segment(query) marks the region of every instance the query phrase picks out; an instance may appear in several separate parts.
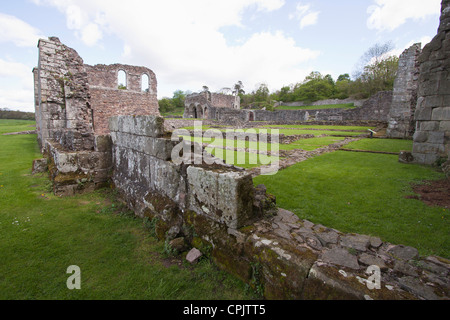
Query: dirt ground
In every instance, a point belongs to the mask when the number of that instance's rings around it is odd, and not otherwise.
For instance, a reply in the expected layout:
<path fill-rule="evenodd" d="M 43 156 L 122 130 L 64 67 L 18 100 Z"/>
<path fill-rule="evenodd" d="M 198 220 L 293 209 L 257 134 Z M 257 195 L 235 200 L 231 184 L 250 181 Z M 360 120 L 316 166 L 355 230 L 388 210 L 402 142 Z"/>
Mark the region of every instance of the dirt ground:
<path fill-rule="evenodd" d="M 430 206 L 437 206 L 445 208 L 450 210 L 450 179 L 443 179 L 445 180 L 432 181 L 428 181 L 423 184 L 413 186 L 413 189 L 416 194 L 415 196 L 410 196 L 407 198 L 412 198 L 421 200 L 425 203 Z"/>

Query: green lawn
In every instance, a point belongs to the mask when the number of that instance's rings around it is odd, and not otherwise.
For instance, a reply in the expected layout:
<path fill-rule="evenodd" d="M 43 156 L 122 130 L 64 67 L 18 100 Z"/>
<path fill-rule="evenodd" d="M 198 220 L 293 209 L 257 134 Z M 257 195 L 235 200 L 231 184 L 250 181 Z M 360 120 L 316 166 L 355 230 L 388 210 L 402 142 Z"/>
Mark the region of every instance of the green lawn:
<path fill-rule="evenodd" d="M 243 283 L 218 270 L 206 258 L 195 266 L 191 266 L 179 258 L 173 258 L 167 254 L 164 244 L 152 237 L 144 221 L 136 218 L 116 201 L 113 190 L 101 190 L 91 194 L 66 198 L 60 198 L 52 195 L 48 177 L 44 175 L 32 176 L 30 172 L 32 160 L 40 157 L 35 135 L 2 136 L 1 133 L 30 130 L 31 122 L 0 120 L 0 300 L 16 299 L 35 300 L 86 299 L 107 300 L 111 299 L 160 300 L 165 299 L 184 300 L 249 299 L 253 298 Z M 66 271 L 71 264 L 81 267 L 81 290 L 68 290 L 66 284 L 69 275 Z"/>
<path fill-rule="evenodd" d="M 304 129 L 317 130 L 347 130 L 356 131 L 367 132 L 368 129 L 374 129 L 373 127 L 363 126 L 341 126 L 319 125 L 291 125 L 285 124 L 287 125 L 266 125 L 261 127 L 264 128 L 274 128 L 295 129 L 301 129 L 306 130 Z"/>
<path fill-rule="evenodd" d="M 315 137 L 317 138 L 305 139 L 301 139 L 291 144 L 287 145 L 280 145 L 280 149 L 283 150 L 288 150 L 301 149 L 307 151 L 311 151 L 342 141 L 346 139 L 343 137 Z"/>
<path fill-rule="evenodd" d="M 332 105 L 312 106 L 281 106 L 276 108 L 276 110 L 313 110 L 332 109 L 350 109 L 355 108 L 354 103 L 349 103 L 351 104 L 336 104 Z"/>
<path fill-rule="evenodd" d="M 353 142 L 344 147 L 347 149 L 362 150 L 372 151 L 391 152 L 399 153 L 401 151 L 412 151 L 413 145 L 413 140 L 385 139 L 364 139 L 357 141 Z"/>
<path fill-rule="evenodd" d="M 411 184 L 426 180 L 441 179 L 445 176 L 429 167 L 398 163 L 398 156 L 381 154 L 356 153 L 339 151 L 322 155 L 297 164 L 279 172 L 273 176 L 260 176 L 254 179 L 255 185 L 266 184 L 269 193 L 276 195 L 278 206 L 294 212 L 301 218 L 345 232 L 372 235 L 394 244 L 402 244 L 416 247 L 422 255 L 435 254 L 446 258 L 450 258 L 450 211 L 439 207 L 429 207 L 418 200 L 404 198 L 412 193 Z"/>

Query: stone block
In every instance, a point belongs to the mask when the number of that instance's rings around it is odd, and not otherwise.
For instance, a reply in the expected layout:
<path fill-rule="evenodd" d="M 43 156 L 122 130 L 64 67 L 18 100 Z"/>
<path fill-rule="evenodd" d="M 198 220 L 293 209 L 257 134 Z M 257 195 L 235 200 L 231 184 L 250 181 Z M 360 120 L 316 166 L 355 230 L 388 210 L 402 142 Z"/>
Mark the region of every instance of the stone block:
<path fill-rule="evenodd" d="M 432 114 L 432 108 L 430 107 L 422 107 L 424 108 L 420 108 L 416 109 L 415 114 L 415 120 L 418 121 L 424 121 L 431 120 Z"/>
<path fill-rule="evenodd" d="M 45 158 L 41 159 L 38 159 L 33 161 L 32 172 L 32 174 L 43 173 L 47 171 L 48 169 L 47 159 Z"/>
<path fill-rule="evenodd" d="M 95 136 L 94 140 L 95 142 L 95 150 L 99 152 L 109 152 L 109 154 L 112 150 L 112 140 L 110 135 L 102 135 L 100 136 Z"/>
<path fill-rule="evenodd" d="M 422 131 L 435 131 L 439 130 L 439 125 L 440 125 L 439 121 L 424 121 L 420 123 L 419 130 Z"/>
<path fill-rule="evenodd" d="M 429 132 L 425 131 L 416 131 L 413 137 L 415 143 L 423 143 L 427 141 L 428 140 L 428 136 Z"/>
<path fill-rule="evenodd" d="M 434 108 L 432 111 L 432 115 L 431 120 L 442 121 L 450 120 L 450 107 L 442 107 L 438 108 Z"/>
<path fill-rule="evenodd" d="M 448 121 L 441 121 L 439 124 L 439 129 L 438 129 L 439 131 L 448 132 L 450 131 L 450 120 Z"/>
<path fill-rule="evenodd" d="M 186 193 L 186 187 L 184 178 L 179 167 L 170 162 L 166 161 L 150 156 L 144 156 L 149 159 L 149 174 L 151 178 L 149 186 L 150 190 L 156 191 L 166 196 L 183 208 L 185 207 Z"/>
<path fill-rule="evenodd" d="M 143 152 L 149 155 L 165 161 L 171 160 L 172 155 L 172 151 L 177 142 L 173 142 L 168 139 L 147 137 L 145 140 Z"/>
<path fill-rule="evenodd" d="M 118 120 L 118 116 L 114 116 L 114 117 L 109 118 L 109 130 L 112 132 L 117 132 L 119 131 Z"/>
<path fill-rule="evenodd" d="M 413 148 L 413 156 L 415 153 L 432 154 L 439 154 L 443 153 L 445 149 L 443 144 L 421 143 L 414 143 Z"/>
<path fill-rule="evenodd" d="M 223 223 L 230 228 L 237 229 L 244 226 L 252 219 L 253 212 L 252 207 L 254 195 L 254 186 L 250 175 L 242 172 L 225 172 L 208 170 L 198 167 L 188 167 L 187 174 L 189 188 L 188 199 L 190 209 L 199 214 L 205 215 L 212 220 Z"/>
<path fill-rule="evenodd" d="M 118 131 L 132 134 L 136 135 L 152 137 L 157 138 L 162 137 L 164 133 L 164 119 L 160 117 L 154 116 L 118 116 Z"/>

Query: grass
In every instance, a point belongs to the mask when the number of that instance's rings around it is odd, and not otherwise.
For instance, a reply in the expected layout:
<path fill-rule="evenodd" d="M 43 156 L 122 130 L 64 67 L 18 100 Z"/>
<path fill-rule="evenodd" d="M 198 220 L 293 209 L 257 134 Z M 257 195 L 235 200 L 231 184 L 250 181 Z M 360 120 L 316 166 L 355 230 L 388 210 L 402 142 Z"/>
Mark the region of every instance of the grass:
<path fill-rule="evenodd" d="M 350 104 L 336 104 L 332 105 L 312 106 L 281 106 L 276 108 L 276 110 L 314 110 L 333 109 L 350 109 L 355 108 L 355 107 L 353 103 L 348 103 Z"/>
<path fill-rule="evenodd" d="M 446 258 L 450 257 L 449 221 L 450 211 L 439 207 L 430 207 L 418 200 L 404 198 L 412 193 L 411 183 L 419 183 L 425 180 L 433 180 L 445 178 L 445 176 L 429 167 L 417 165 L 409 165 L 398 163 L 398 156 L 381 154 L 355 153 L 339 151 L 322 155 L 297 164 L 279 172 L 273 176 L 260 176 L 254 179 L 255 185 L 265 184 L 269 192 L 277 196 L 277 206 L 295 212 L 300 218 L 348 233 L 356 233 L 377 236 L 384 241 L 416 247 L 422 255 L 434 254 Z"/>
<path fill-rule="evenodd" d="M 265 128 L 282 128 L 287 129 L 285 128 L 294 129 L 301 129 L 306 130 L 304 129 L 317 130 L 345 130 L 356 131 L 367 132 L 368 129 L 374 129 L 373 127 L 363 126 L 340 126 L 318 125 L 290 125 L 286 124 L 288 125 L 266 125 L 262 127 Z"/>
<path fill-rule="evenodd" d="M 401 151 L 412 151 L 413 145 L 413 140 L 383 139 L 364 139 L 357 141 L 353 142 L 344 147 L 347 149 L 362 150 L 372 151 L 391 152 L 398 153 Z"/>
<path fill-rule="evenodd" d="M 206 148 L 206 150 L 215 156 L 225 161 L 225 163 L 237 166 L 242 168 L 249 169 L 262 166 L 263 165 L 268 165 L 276 159 L 280 159 L 278 157 L 265 155 L 261 154 L 251 154 L 247 152 L 242 151 L 238 151 L 226 150 L 220 151 L 220 149 L 214 148 Z"/>
<path fill-rule="evenodd" d="M 280 145 L 280 149 L 283 150 L 288 150 L 301 149 L 307 151 L 311 151 L 342 141 L 346 139 L 343 137 L 315 137 L 317 138 L 305 139 L 301 139 L 291 144 L 287 145 Z"/>
<path fill-rule="evenodd" d="M 248 292 L 243 283 L 218 270 L 207 258 L 195 266 L 190 266 L 181 259 L 168 259 L 165 254 L 164 243 L 151 236 L 144 226 L 144 222 L 136 218 L 115 200 L 115 193 L 110 190 L 101 190 L 90 194 L 64 198 L 53 196 L 47 175 L 30 175 L 32 160 L 40 157 L 35 135 L 0 136 L 0 299 L 5 300 L 61 300 L 83 299 L 92 300 L 128 299 L 139 300 L 207 300 L 252 299 L 254 294 Z M 65 271 L 71 264 L 81 267 L 81 290 L 68 290 L 65 283 L 70 275 Z M 0 120 L 0 133 L 28 130 L 32 122 Z"/>

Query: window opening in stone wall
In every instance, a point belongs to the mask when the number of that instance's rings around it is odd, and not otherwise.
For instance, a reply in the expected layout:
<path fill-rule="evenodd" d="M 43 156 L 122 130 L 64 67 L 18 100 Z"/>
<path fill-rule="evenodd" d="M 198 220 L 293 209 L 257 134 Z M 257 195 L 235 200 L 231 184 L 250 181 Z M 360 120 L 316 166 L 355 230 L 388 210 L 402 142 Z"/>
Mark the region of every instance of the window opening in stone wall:
<path fill-rule="evenodd" d="M 118 89 L 122 90 L 126 90 L 127 88 L 127 76 L 125 71 L 121 70 L 119 70 L 118 73 Z"/>
<path fill-rule="evenodd" d="M 143 74 L 141 80 L 141 88 L 142 92 L 149 92 L 149 76 L 147 74 Z"/>

